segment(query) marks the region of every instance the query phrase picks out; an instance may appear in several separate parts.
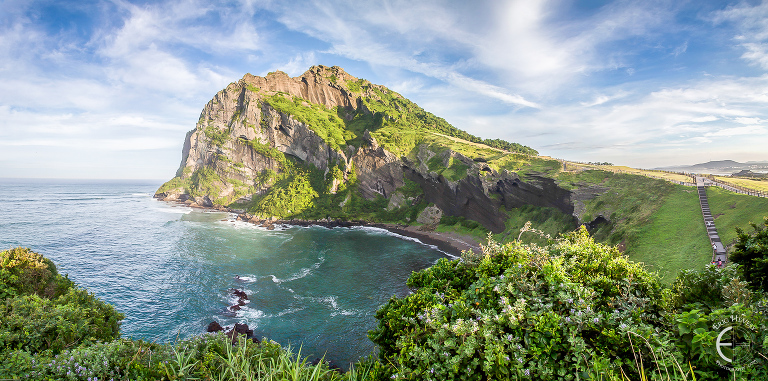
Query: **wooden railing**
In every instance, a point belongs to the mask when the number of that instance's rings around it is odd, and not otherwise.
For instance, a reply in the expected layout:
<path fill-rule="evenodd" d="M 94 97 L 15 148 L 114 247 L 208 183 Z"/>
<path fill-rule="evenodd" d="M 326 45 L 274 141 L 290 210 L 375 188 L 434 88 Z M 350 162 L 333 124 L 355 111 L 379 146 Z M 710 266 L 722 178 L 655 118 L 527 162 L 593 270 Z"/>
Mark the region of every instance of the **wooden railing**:
<path fill-rule="evenodd" d="M 711 181 L 717 186 L 730 191 L 743 194 L 759 197 L 764 197 L 768 198 L 768 192 L 759 191 L 757 190 L 748 188 L 715 178 L 712 174 L 703 176 L 707 178 Z"/>

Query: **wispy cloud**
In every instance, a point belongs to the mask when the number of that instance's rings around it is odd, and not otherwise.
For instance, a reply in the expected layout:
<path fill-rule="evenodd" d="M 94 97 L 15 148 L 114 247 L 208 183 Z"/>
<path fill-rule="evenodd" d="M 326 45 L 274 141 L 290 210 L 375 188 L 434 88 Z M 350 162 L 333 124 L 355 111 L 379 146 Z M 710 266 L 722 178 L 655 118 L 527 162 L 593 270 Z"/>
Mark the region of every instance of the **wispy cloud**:
<path fill-rule="evenodd" d="M 741 57 L 750 63 L 764 69 L 768 69 L 768 2 L 763 2 L 754 6 L 744 3 L 728 7 L 724 10 L 715 12 L 712 17 L 712 21 L 717 24 L 728 22 L 732 23 L 736 26 L 738 34 L 734 35 L 733 39 L 735 43 L 742 47 L 745 51 Z"/>

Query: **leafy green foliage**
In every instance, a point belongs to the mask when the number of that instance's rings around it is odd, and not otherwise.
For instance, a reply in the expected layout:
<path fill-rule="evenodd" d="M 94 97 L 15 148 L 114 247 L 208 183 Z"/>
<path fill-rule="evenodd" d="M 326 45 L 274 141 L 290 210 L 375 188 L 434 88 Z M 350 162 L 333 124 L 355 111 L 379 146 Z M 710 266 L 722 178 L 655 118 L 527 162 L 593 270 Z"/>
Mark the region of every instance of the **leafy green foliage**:
<path fill-rule="evenodd" d="M 27 294 L 34 294 L 45 297 L 52 298 L 61 295 L 71 286 L 71 282 L 66 278 L 59 275 L 55 266 L 50 260 L 26 248 L 19 247 L 0 252 L 0 298 L 4 298 Z"/>
<path fill-rule="evenodd" d="M 671 287 L 675 297 L 672 300 L 674 308 L 682 308 L 687 305 L 698 310 L 703 310 L 708 312 L 722 305 L 725 301 L 722 291 L 734 278 L 738 278 L 735 266 L 728 266 L 723 269 L 719 269 L 715 266 L 709 265 L 702 270 L 683 270 L 677 277 Z"/>
<path fill-rule="evenodd" d="M 112 306 L 101 301 L 86 291 L 72 286 L 66 293 L 54 299 L 42 298 L 35 294 L 18 296 L 6 300 L 0 307 L 0 314 L 3 318 L 0 324 L 0 349 L 5 350 L 26 350 L 34 353 L 49 350 L 56 354 L 66 348 L 90 342 L 110 340 L 119 336 L 119 321 L 123 319 L 123 315 L 116 312 Z"/>
<path fill-rule="evenodd" d="M 264 216 L 290 217 L 307 209 L 312 208 L 314 204 L 313 200 L 318 197 L 318 192 L 315 190 L 310 182 L 308 171 L 295 170 L 287 178 L 280 180 L 263 196 L 257 199 L 252 207 L 248 208 L 252 213 Z"/>
<path fill-rule="evenodd" d="M 179 189 L 183 192 L 187 192 L 190 187 L 190 183 L 189 183 L 188 179 L 183 179 L 180 177 L 175 177 L 170 180 L 164 183 L 155 193 L 163 193 L 171 191 L 179 190 Z"/>
<path fill-rule="evenodd" d="M 18 350 L 34 353 L 45 351 L 57 353 L 63 349 L 88 342 L 113 339 L 119 335 L 119 322 L 124 316 L 115 311 L 113 307 L 102 302 L 86 291 L 75 287 L 69 279 L 58 274 L 53 263 L 39 254 L 24 248 L 16 248 L 0 252 L 1 263 L 0 278 L 3 299 L 0 308 L 0 352 Z"/>
<path fill-rule="evenodd" d="M 190 178 L 189 194 L 194 197 L 209 195 L 218 195 L 221 185 L 223 185 L 223 181 L 213 168 L 207 166 L 199 168 L 193 172 Z"/>
<path fill-rule="evenodd" d="M 207 125 L 203 130 L 205 135 L 214 145 L 218 147 L 222 147 L 229 139 L 231 133 L 230 129 L 219 129 L 211 125 Z"/>
<path fill-rule="evenodd" d="M 738 241 L 733 252 L 730 257 L 731 261 L 739 265 L 746 281 L 750 283 L 753 288 L 764 292 L 768 292 L 768 216 L 763 220 L 763 226 L 752 223 L 753 231 L 750 233 L 738 228 Z"/>
<path fill-rule="evenodd" d="M 440 260 L 435 266 L 412 275 L 407 284 L 416 292 L 402 299 L 394 298 L 377 312 L 378 328 L 370 333 L 371 339 L 380 346 L 382 362 L 392 364 L 396 379 L 512 379 L 530 376 L 535 379 L 576 379 L 576 374 L 586 377 L 597 358 L 628 370 L 633 368 L 634 356 L 630 349 L 628 331 L 637 332 L 649 340 L 661 322 L 663 294 L 658 279 L 644 271 L 641 266 L 628 261 L 614 248 L 595 243 L 583 229 L 560 238 L 547 247 L 529 246 L 516 242 L 502 246 L 490 243 L 482 254 L 466 253 L 461 261 Z"/>

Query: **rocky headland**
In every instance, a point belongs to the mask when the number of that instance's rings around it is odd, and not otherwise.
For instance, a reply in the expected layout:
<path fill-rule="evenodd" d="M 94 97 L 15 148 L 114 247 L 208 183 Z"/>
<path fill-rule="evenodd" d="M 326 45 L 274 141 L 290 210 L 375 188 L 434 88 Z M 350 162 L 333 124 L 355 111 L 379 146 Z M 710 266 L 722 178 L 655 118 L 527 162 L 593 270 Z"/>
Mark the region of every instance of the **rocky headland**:
<path fill-rule="evenodd" d="M 581 203 L 601 194 L 594 189 L 584 192 L 563 186 L 547 175 L 546 170 L 559 170 L 559 162 L 531 156 L 527 146 L 521 153 L 475 144 L 462 139 L 479 139 L 450 125 L 386 88 L 352 76 L 339 67 L 314 66 L 300 76 L 292 78 L 279 71 L 260 77 L 248 74 L 219 92 L 204 108 L 195 129 L 186 134 L 181 163 L 175 178 L 163 185 L 154 196 L 160 200 L 181 202 L 192 207 L 212 208 L 237 213 L 237 219 L 270 228 L 276 224 L 338 226 L 366 225 L 380 227 L 433 244 L 450 253 L 468 249 L 479 249 L 476 236 L 457 233 L 437 233 L 434 228 L 447 218 L 472 226 L 462 221 L 470 221 L 496 234 L 507 230 L 508 211 L 526 205 L 553 209 L 564 216 L 573 216 L 573 225 L 580 221 Z M 517 167 L 526 168 L 523 172 L 511 171 Z M 505 143 L 504 147 L 515 147 L 514 143 Z"/>

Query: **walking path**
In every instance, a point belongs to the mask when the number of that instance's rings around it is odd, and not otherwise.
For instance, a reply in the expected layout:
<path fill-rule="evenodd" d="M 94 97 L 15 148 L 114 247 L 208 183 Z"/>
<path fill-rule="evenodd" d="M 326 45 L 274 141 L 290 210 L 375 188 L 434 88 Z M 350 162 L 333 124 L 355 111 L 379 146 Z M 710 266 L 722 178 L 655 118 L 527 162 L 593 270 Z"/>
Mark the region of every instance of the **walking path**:
<path fill-rule="evenodd" d="M 696 184 L 705 225 L 713 250 L 713 254 L 712 261 L 716 261 L 721 260 L 724 264 L 727 260 L 726 251 L 717 232 L 713 217 L 712 217 L 706 193 L 706 186 L 714 185 L 712 181 L 704 177 L 696 176 Z"/>

